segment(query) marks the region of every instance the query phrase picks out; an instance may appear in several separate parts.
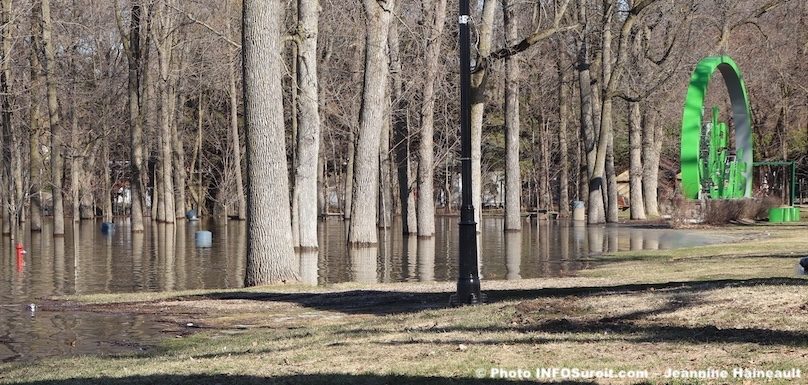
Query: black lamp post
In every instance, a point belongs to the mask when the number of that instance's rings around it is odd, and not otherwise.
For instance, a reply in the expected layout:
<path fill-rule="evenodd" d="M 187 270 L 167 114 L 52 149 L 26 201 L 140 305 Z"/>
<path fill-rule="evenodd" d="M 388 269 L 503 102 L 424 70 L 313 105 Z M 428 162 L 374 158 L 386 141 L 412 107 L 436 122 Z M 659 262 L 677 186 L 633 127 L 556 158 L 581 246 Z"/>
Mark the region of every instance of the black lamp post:
<path fill-rule="evenodd" d="M 460 40 L 460 97 L 461 181 L 462 197 L 461 214 L 459 226 L 459 265 L 458 270 L 457 293 L 449 300 L 454 305 L 463 305 L 476 304 L 482 301 L 478 268 L 476 223 L 474 217 L 475 210 L 472 200 L 471 173 L 471 82 L 470 11 L 469 0 L 460 0 L 459 32 Z"/>

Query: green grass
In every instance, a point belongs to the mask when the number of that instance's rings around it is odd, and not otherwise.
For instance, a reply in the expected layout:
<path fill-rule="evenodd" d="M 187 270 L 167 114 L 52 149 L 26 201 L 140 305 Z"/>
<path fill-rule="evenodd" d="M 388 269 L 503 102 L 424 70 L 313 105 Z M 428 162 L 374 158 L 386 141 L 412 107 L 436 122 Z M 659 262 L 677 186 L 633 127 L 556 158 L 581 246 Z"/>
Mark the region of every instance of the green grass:
<path fill-rule="evenodd" d="M 483 283 L 490 302 L 482 306 L 451 308 L 445 305 L 454 283 L 362 285 L 349 284 L 320 288 L 290 286 L 172 293 L 68 297 L 52 305 L 70 311 L 79 308 L 90 311 L 177 314 L 171 322 L 183 324 L 192 313 L 195 322 L 206 326 L 203 332 L 184 336 L 168 335 L 160 345 L 142 354 L 48 358 L 32 363 L 0 363 L 0 383 L 27 384 L 237 384 L 497 384 L 510 382 L 499 378 L 477 379 L 478 368 L 489 374 L 492 368 L 576 367 L 584 369 L 647 370 L 657 375 L 647 380 L 585 379 L 566 384 L 678 383 L 658 376 L 668 368 L 690 369 L 747 367 L 772 370 L 796 367 L 808 373 L 808 296 L 808 281 L 794 275 L 795 255 L 808 252 L 803 229 L 738 229 L 720 230 L 737 235 L 745 244 L 708 246 L 676 251 L 624 253 L 603 257 L 598 267 L 581 272 L 577 277 Z M 765 382 L 757 380 L 745 383 L 796 384 L 806 380 Z M 710 381 L 679 381 L 698 384 Z M 768 236 L 753 236 L 763 230 Z"/>

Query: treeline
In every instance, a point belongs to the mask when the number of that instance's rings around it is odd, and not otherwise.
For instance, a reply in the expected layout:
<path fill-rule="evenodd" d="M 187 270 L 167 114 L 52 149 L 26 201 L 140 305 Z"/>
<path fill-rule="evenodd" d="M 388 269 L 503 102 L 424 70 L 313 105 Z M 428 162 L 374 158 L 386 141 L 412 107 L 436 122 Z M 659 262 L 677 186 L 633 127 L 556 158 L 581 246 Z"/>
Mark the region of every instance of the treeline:
<path fill-rule="evenodd" d="M 273 233 L 289 227 L 291 243 L 283 248 L 317 249 L 316 219 L 337 214 L 349 220 L 349 243 L 356 245 L 377 243 L 377 229 L 387 227 L 399 214 L 406 232 L 425 237 L 435 234 L 434 213 L 457 211 L 459 196 L 457 1 L 340 1 L 132 0 L 2 0 L 2 75 L 0 79 L 3 233 L 14 233 L 22 222 L 40 231 L 43 215 L 54 215 L 53 234 L 64 234 L 64 217 L 76 220 L 117 214 L 131 217 L 132 231 L 142 231 L 144 219 L 172 223 L 192 208 L 205 215 L 247 218 Z M 671 210 L 677 191 L 679 121 L 691 69 L 705 55 L 730 54 L 744 71 L 754 116 L 756 159 L 797 159 L 803 179 L 807 172 L 808 126 L 808 4 L 795 0 L 696 1 L 650 0 L 486 0 L 473 3 L 473 196 L 477 209 L 503 205 L 507 230 L 520 230 L 522 211 L 548 210 L 569 217 L 572 201 L 585 201 L 590 224 L 616 220 L 620 206 L 628 203 L 632 219 L 655 217 Z M 709 105 L 728 106 L 723 86 L 714 86 L 707 100 Z M 617 176 L 628 170 L 629 194 L 620 198 Z"/>

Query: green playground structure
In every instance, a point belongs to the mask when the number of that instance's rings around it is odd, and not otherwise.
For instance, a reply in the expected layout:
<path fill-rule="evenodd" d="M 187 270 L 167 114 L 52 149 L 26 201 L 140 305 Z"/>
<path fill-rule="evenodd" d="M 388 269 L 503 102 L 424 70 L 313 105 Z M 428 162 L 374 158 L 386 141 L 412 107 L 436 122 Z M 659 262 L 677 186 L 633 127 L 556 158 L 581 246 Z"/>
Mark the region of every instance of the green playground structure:
<path fill-rule="evenodd" d="M 681 173 L 683 194 L 687 199 L 710 200 L 751 198 L 752 194 L 754 161 L 752 135 L 752 118 L 747 90 L 739 67 L 728 55 L 706 57 L 699 62 L 692 75 L 683 110 L 681 140 Z M 716 71 L 720 72 L 724 80 L 730 98 L 735 142 L 730 144 L 730 130 L 728 123 L 720 121 L 720 108 L 713 106 L 709 122 L 705 122 L 705 100 L 711 78 Z M 799 221 L 799 216 L 792 215 L 795 210 L 791 207 L 774 208 L 770 213 L 771 220 L 784 222 Z M 791 184 L 792 198 L 795 180 L 792 176 Z"/>

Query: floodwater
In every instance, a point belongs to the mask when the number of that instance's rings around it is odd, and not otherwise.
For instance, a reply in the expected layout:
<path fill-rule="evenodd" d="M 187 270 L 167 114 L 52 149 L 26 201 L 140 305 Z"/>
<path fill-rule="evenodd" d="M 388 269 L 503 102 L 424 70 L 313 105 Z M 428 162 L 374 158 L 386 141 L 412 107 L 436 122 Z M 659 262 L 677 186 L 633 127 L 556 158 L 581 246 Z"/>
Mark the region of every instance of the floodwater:
<path fill-rule="evenodd" d="M 0 362 L 22 361 L 56 355 L 130 353 L 147 349 L 158 341 L 169 326 L 141 316 L 76 312 L 52 312 L 30 306 L 45 298 L 60 295 L 226 288 L 242 287 L 245 264 L 246 230 L 244 222 L 208 221 L 181 223 L 176 226 L 148 225 L 144 234 L 131 234 L 125 220 L 120 220 L 115 231 L 109 235 L 102 234 L 99 221 L 86 221 L 73 225 L 67 221 L 65 237 L 52 237 L 47 222 L 42 233 L 25 232 L 22 241 L 27 251 L 22 264 L 18 263 L 14 246 L 6 237 L 0 243 Z M 482 279 L 491 280 L 568 276 L 597 263 L 592 257 L 607 251 L 668 249 L 722 242 L 729 239 L 691 231 L 631 228 L 616 226 L 575 226 L 565 222 L 526 221 L 522 233 L 504 233 L 502 218 L 483 218 L 480 240 L 480 266 Z M 436 236 L 429 240 L 402 236 L 399 226 L 380 234 L 379 248 L 346 249 L 346 227 L 342 220 L 332 219 L 320 225 L 321 251 L 297 256 L 301 280 L 310 284 L 349 282 L 451 281 L 455 279 L 458 235 L 457 217 L 440 217 L 436 223 Z M 195 248 L 194 233 L 200 230 L 212 231 L 214 241 L 211 249 Z"/>

